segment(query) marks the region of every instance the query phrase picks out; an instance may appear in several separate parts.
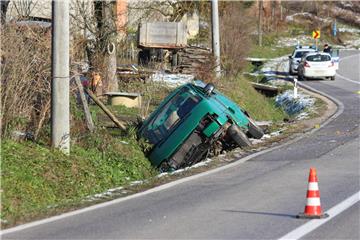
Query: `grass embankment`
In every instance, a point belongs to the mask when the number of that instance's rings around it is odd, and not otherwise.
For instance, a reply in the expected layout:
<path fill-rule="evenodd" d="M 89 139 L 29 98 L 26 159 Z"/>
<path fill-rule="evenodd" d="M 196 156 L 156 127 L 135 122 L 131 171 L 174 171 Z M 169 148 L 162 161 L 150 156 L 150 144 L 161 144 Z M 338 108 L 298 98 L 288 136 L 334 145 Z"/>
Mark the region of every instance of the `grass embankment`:
<path fill-rule="evenodd" d="M 122 186 L 136 180 L 147 179 L 154 176 L 157 172 L 150 164 L 144 155 L 138 142 L 133 138 L 134 134 L 125 134 L 116 129 L 101 129 L 94 134 L 77 132 L 76 124 L 72 124 L 72 139 L 71 156 L 66 156 L 59 152 L 48 148 L 47 146 L 25 141 L 17 142 L 10 140 L 4 140 L 1 145 L 2 169 L 2 206 L 1 217 L 3 226 L 8 226 L 30 220 L 52 212 L 60 211 L 78 204 L 87 196 L 102 192 L 110 188 Z M 284 116 L 282 111 L 274 107 L 270 100 L 256 92 L 245 78 L 241 77 L 222 79 L 217 87 L 250 113 L 255 119 L 264 120 L 281 121 Z M 136 116 L 140 110 L 114 106 L 113 111 L 120 115 Z M 101 119 L 106 119 L 103 113 L 95 106 L 91 106 L 93 116 L 98 127 L 109 123 L 104 124 Z M 154 94 L 160 89 L 156 87 L 153 94 L 149 94 L 153 103 L 150 109 L 155 108 L 161 97 L 166 95 L 163 88 L 162 95 Z M 82 113 L 74 112 L 73 119 L 82 119 Z M 73 106 L 71 111 L 77 111 Z"/>
<path fill-rule="evenodd" d="M 264 45 L 262 47 L 258 46 L 254 47 L 251 52 L 250 55 L 252 57 L 256 57 L 269 59 L 274 58 L 281 57 L 287 55 L 288 55 L 293 51 L 294 47 L 271 47 Z"/>
<path fill-rule="evenodd" d="M 249 53 L 249 57 L 264 58 L 269 59 L 279 57 L 286 55 L 287 55 L 293 51 L 294 47 L 292 46 L 277 46 L 277 41 L 283 37 L 291 36 L 290 33 L 283 32 L 281 33 L 270 33 L 263 35 L 262 46 L 259 46 L 255 44 L 254 43 Z M 257 39 L 254 39 L 253 42 L 257 42 Z"/>
<path fill-rule="evenodd" d="M 3 226 L 16 224 L 45 214 L 49 212 L 76 205 L 87 196 L 104 191 L 110 188 L 125 185 L 131 181 L 144 179 L 154 176 L 156 172 L 145 157 L 136 140 L 119 136 L 115 138 L 104 131 L 87 135 L 81 144 L 72 144 L 71 155 L 67 156 L 58 151 L 30 142 L 17 142 L 10 140 L 3 141 L 1 148 L 2 166 L 1 181 L 2 193 L 1 201 L 2 205 L 1 218 Z"/>
<path fill-rule="evenodd" d="M 281 109 L 274 106 L 274 100 L 266 97 L 255 90 L 252 86 L 249 80 L 243 76 L 238 76 L 231 78 L 223 79 L 220 89 L 228 96 L 236 102 L 240 106 L 249 113 L 251 117 L 257 120 L 267 120 L 277 122 L 282 121 L 286 115 Z"/>

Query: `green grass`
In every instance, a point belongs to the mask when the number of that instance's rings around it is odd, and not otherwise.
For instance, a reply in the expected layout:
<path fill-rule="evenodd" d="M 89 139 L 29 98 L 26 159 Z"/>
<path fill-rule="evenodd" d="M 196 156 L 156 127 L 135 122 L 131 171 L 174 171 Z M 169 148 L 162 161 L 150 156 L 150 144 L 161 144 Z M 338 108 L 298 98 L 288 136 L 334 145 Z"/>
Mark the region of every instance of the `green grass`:
<path fill-rule="evenodd" d="M 225 93 L 229 97 L 236 102 L 239 106 L 247 111 L 250 115 L 252 117 L 257 120 L 268 120 L 276 122 L 282 121 L 287 115 L 279 108 L 275 107 L 273 100 L 266 97 L 256 91 L 252 86 L 249 80 L 243 76 L 238 76 L 230 78 L 222 79 L 219 85 L 219 89 Z"/>
<path fill-rule="evenodd" d="M 71 155 L 67 156 L 57 151 L 29 142 L 16 142 L 9 140 L 3 140 L 1 147 L 1 157 L 2 161 L 1 184 L 2 193 L 1 198 L 2 205 L 1 218 L 4 226 L 23 222 L 41 215 L 54 208 L 65 208 L 77 203 L 89 195 L 105 191 L 110 188 L 124 185 L 131 181 L 150 178 L 156 174 L 156 170 L 152 168 L 135 139 L 123 136 L 119 133 L 117 137 L 111 136 L 105 132 L 98 132 L 86 136 L 80 144 L 72 146 Z M 119 142 L 126 141 L 126 143 Z"/>
<path fill-rule="evenodd" d="M 112 106 L 110 105 L 106 105 L 107 108 L 120 120 L 124 120 L 126 121 L 132 119 L 130 120 L 135 120 L 140 114 L 140 109 L 138 108 L 129 108 L 125 106 L 121 105 Z M 89 107 L 91 115 L 95 125 L 98 126 L 102 126 L 106 125 L 113 124 L 110 119 L 100 107 L 96 105 L 90 105 Z"/>
<path fill-rule="evenodd" d="M 285 55 L 289 55 L 294 48 L 295 47 L 277 47 L 261 46 L 263 47 L 258 46 L 254 46 L 250 52 L 250 54 L 248 54 L 252 57 L 263 58 L 273 58 L 280 57 Z"/>
<path fill-rule="evenodd" d="M 116 112 L 118 114 L 122 114 L 128 116 L 137 116 L 139 111 L 139 109 L 137 108 L 129 108 L 123 105 L 116 105 L 114 106 L 108 106 L 110 110 Z"/>
<path fill-rule="evenodd" d="M 264 58 L 273 58 L 280 57 L 286 55 L 288 55 L 293 49 L 293 47 L 277 47 L 275 46 L 277 42 L 280 38 L 289 36 L 293 36 L 295 35 L 290 35 L 291 31 L 283 32 L 280 33 L 274 32 L 263 34 L 262 46 L 261 47 L 257 45 L 258 38 L 253 38 L 251 49 L 249 53 L 249 57 Z"/>

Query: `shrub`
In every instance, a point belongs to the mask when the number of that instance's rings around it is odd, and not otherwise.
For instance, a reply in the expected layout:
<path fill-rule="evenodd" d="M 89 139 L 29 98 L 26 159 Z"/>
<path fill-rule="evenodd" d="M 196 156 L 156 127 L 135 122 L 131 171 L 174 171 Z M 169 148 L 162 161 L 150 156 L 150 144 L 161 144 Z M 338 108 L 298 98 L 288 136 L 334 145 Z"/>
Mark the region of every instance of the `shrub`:
<path fill-rule="evenodd" d="M 1 110 L 2 108 L 1 117 L 2 136 L 9 136 L 14 129 L 24 131 L 31 131 L 36 135 L 44 122 L 48 117 L 50 109 L 50 86 L 51 80 L 50 49 L 50 29 L 48 28 L 19 26 L 14 24 L 10 24 L 3 27 L 1 35 L 2 42 L 8 44 L 2 44 L 1 49 Z"/>
<path fill-rule="evenodd" d="M 227 75 L 231 74 L 235 74 L 241 70 L 245 65 L 245 58 L 250 48 L 250 40 L 249 33 L 251 32 L 252 20 L 251 16 L 248 15 L 243 3 L 241 2 L 227 2 L 223 10 L 222 15 L 220 19 L 220 23 L 221 49 L 223 69 Z"/>

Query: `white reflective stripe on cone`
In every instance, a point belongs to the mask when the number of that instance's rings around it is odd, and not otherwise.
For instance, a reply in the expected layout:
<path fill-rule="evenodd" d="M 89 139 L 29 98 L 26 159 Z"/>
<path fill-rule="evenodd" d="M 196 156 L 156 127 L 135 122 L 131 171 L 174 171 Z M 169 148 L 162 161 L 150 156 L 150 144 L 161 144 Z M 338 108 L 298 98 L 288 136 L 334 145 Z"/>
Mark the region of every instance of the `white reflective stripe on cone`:
<path fill-rule="evenodd" d="M 307 198 L 307 206 L 320 206 L 320 198 Z"/>
<path fill-rule="evenodd" d="M 309 182 L 308 186 L 308 190 L 315 191 L 315 190 L 319 190 L 318 183 L 319 182 Z"/>

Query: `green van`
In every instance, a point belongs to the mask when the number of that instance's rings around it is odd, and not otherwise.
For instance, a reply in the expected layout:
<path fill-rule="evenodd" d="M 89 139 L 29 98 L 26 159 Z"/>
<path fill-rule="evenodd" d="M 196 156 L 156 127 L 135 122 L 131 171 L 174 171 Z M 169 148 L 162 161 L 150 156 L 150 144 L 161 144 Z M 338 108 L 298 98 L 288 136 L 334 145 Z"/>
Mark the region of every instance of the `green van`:
<path fill-rule="evenodd" d="M 232 101 L 215 89 L 213 84 L 206 84 L 198 80 L 193 83 L 186 84 L 178 88 L 165 98 L 158 108 L 144 121 L 138 132 L 138 136 L 146 139 L 154 146 L 147 156 L 153 165 L 159 167 L 161 171 L 169 171 L 189 166 L 200 161 L 206 157 L 210 150 L 217 146 L 227 147 L 234 146 L 246 147 L 251 145 L 248 136 L 260 139 L 263 135 L 263 131 L 254 122 L 249 115 Z"/>

